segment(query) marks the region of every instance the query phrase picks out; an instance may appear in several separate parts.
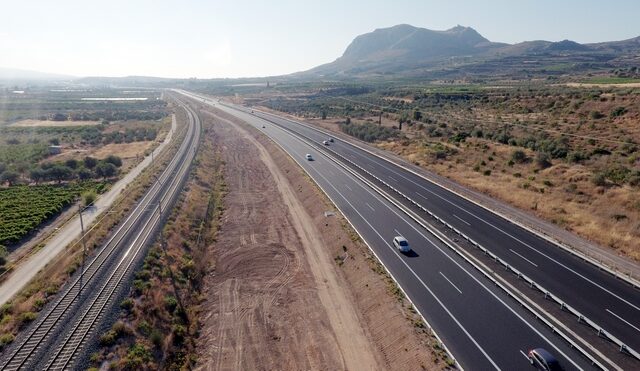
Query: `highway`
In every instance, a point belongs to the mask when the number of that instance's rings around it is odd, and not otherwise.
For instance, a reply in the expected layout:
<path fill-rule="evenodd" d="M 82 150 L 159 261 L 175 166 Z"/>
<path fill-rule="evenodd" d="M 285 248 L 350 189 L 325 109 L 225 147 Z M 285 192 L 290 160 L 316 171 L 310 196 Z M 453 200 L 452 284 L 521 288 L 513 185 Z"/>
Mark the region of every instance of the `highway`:
<path fill-rule="evenodd" d="M 464 369 L 500 369 L 507 370 L 526 369 L 530 367 L 525 354 L 530 348 L 543 347 L 555 354 L 566 369 L 594 369 L 589 361 L 545 325 L 493 283 L 467 261 L 376 191 L 374 185 L 344 165 L 328 152 L 323 151 L 321 147 L 270 122 L 246 112 L 206 100 L 210 104 L 249 123 L 266 134 L 292 156 L 331 199 L 385 266 L 412 302 Z M 402 235 L 410 241 L 414 253 L 405 255 L 398 252 L 390 243 L 395 235 Z M 311 153 L 316 160 L 308 162 L 304 159 L 306 153 Z"/>
<path fill-rule="evenodd" d="M 413 173 L 388 162 L 345 141 L 337 140 L 330 147 L 330 151 L 340 155 L 389 184 L 403 194 L 408 196 L 420 206 L 424 207 L 498 256 L 510 266 L 528 277 L 538 285 L 554 295 L 594 323 L 606 333 L 616 337 L 632 351 L 640 352 L 640 292 L 638 288 L 569 253 L 543 238 Z M 273 114 L 256 111 L 252 114 L 301 134 L 319 144 L 330 135 Z M 407 199 L 399 199 L 406 206 L 415 208 Z M 518 279 L 514 275 L 503 272 L 506 279 Z"/>
<path fill-rule="evenodd" d="M 54 301 L 48 304 L 38 316 L 38 320 L 16 339 L 13 346 L 4 351 L 0 360 L 1 370 L 42 369 L 67 369 L 78 368 L 75 363 L 87 346 L 96 340 L 96 330 L 101 328 L 102 320 L 114 311 L 118 311 L 118 299 L 129 291 L 129 284 L 136 267 L 142 262 L 147 248 L 154 239 L 176 201 L 188 176 L 200 140 L 201 126 L 198 116 L 184 104 L 178 101 L 186 111 L 189 121 L 184 138 L 176 154 L 126 218 L 114 228 L 108 240 L 57 295 Z"/>
<path fill-rule="evenodd" d="M 594 323 L 606 333 L 618 339 L 636 354 L 640 349 L 640 292 L 638 288 L 588 263 L 535 234 L 413 173 L 388 162 L 345 141 L 337 140 L 331 145 L 330 150 L 352 161 L 365 170 L 383 180 L 408 197 L 498 256 L 510 266 L 527 276 L 538 285 L 554 295 Z M 271 114 L 255 111 L 253 115 L 290 129 L 320 143 L 330 135 L 296 122 Z M 405 199 L 399 199 L 409 208 L 413 205 Z"/>

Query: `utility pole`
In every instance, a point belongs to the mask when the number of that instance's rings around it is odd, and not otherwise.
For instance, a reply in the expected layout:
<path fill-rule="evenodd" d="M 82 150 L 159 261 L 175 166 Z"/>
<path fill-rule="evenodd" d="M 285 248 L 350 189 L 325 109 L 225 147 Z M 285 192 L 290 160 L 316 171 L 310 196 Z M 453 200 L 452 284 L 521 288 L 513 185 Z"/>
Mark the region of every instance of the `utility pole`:
<path fill-rule="evenodd" d="M 79 296 L 82 294 L 83 276 L 85 268 L 86 251 L 86 247 L 85 234 L 82 213 L 82 209 L 83 211 L 82 205 L 81 205 L 78 210 L 80 220 L 81 228 L 81 239 L 83 247 L 82 259 L 82 263 L 79 284 L 80 282 L 79 289 Z"/>

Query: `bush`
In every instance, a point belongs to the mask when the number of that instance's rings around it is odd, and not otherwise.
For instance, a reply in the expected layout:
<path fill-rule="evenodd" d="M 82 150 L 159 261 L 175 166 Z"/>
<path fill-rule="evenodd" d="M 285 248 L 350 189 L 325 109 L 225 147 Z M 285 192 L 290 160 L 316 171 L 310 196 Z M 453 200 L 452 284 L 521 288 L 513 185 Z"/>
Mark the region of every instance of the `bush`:
<path fill-rule="evenodd" d="M 169 312 L 173 312 L 176 308 L 178 304 L 178 303 L 177 299 L 173 296 L 166 296 L 164 300 L 165 306 L 166 308 Z"/>
<path fill-rule="evenodd" d="M 515 163 L 523 163 L 529 160 L 525 152 L 521 150 L 514 150 L 511 155 L 511 161 L 513 161 Z"/>
<path fill-rule="evenodd" d="M 544 152 L 538 152 L 536 155 L 536 163 L 539 168 L 544 169 L 551 166 L 552 165 L 549 154 L 548 154 Z"/>
<path fill-rule="evenodd" d="M 605 115 L 598 111 L 593 111 L 590 113 L 590 117 L 593 119 L 600 119 L 604 117 L 604 116 Z"/>
<path fill-rule="evenodd" d="M 25 313 L 21 313 L 19 317 L 19 322 L 23 325 L 27 324 L 31 322 L 37 318 L 37 313 L 31 312 L 23 312 Z"/>
<path fill-rule="evenodd" d="M 82 194 L 83 203 L 85 207 L 88 206 L 92 205 L 96 200 L 97 199 L 97 195 L 95 191 L 94 190 L 90 190 L 85 192 Z"/>
<path fill-rule="evenodd" d="M 624 115 L 627 111 L 628 110 L 624 107 L 615 107 L 617 108 L 613 109 L 609 116 L 613 118 L 618 117 Z"/>
<path fill-rule="evenodd" d="M 109 155 L 108 157 L 104 159 L 104 162 L 112 164 L 117 167 L 121 167 L 122 165 L 122 161 L 120 157 L 112 155 Z"/>
<path fill-rule="evenodd" d="M 340 125 L 341 130 L 346 133 L 359 139 L 368 142 L 373 142 L 379 140 L 383 141 L 393 137 L 397 137 L 397 132 L 389 128 L 370 123 L 360 124 L 349 124 L 345 123 L 345 124 Z"/>
<path fill-rule="evenodd" d="M 605 186 L 606 184 L 606 178 L 604 174 L 602 173 L 596 173 L 592 176 L 591 180 L 594 185 L 599 186 Z"/>
<path fill-rule="evenodd" d="M 15 336 L 13 334 L 9 333 L 5 333 L 1 335 L 0 336 L 0 349 L 2 349 L 7 345 L 11 343 L 15 340 Z"/>

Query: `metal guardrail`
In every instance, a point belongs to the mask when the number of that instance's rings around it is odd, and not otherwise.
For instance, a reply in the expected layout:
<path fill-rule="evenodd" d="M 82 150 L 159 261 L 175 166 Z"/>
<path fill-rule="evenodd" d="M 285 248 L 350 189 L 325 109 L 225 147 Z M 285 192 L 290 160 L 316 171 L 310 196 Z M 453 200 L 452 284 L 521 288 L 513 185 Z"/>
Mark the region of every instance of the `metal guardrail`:
<path fill-rule="evenodd" d="M 436 220 L 462 237 L 487 254 L 495 260 L 502 263 L 508 267 L 499 257 L 468 237 L 436 215 L 396 189 L 386 182 L 350 160 L 327 147 L 318 145 L 310 138 L 287 128 L 283 127 L 277 123 L 268 119 L 261 117 L 263 119 L 270 122 L 287 131 L 299 137 L 313 147 L 319 150 L 332 153 L 328 157 L 333 161 L 355 176 L 375 190 L 386 199 L 404 212 L 415 221 L 431 233 L 448 247 L 470 264 L 479 272 L 535 316 L 535 318 L 541 321 L 555 333 L 562 337 L 571 347 L 577 350 L 591 361 L 593 365 L 605 370 L 608 368 L 604 365 L 547 319 L 546 317 L 540 314 L 522 299 L 513 293 L 506 287 L 456 248 L 450 243 L 446 237 L 442 236 L 434 229 L 427 226 L 418 218 L 395 201 L 383 191 L 341 163 L 334 157 L 338 157 L 343 161 L 347 162 L 378 181 L 428 214 Z M 583 321 L 587 321 L 586 317 L 581 316 Z M 565 303 L 563 308 L 570 308 Z M 603 329 L 601 334 L 606 334 Z M 624 349 L 631 349 L 625 346 Z M 541 287 L 536 285 L 537 289 Z"/>
<path fill-rule="evenodd" d="M 600 326 L 582 314 L 577 310 L 543 287 L 527 276 L 511 266 L 505 261 L 498 256 L 457 229 L 427 209 L 386 182 L 350 160 L 332 150 L 326 149 L 341 158 L 376 180 L 399 195 L 424 212 L 467 241 L 497 262 L 526 282 L 533 288 L 545 294 L 545 298 L 550 299 L 561 305 L 561 309 L 565 310 L 575 316 L 578 320 L 587 324 L 598 332 L 598 336 L 604 337 L 616 343 L 620 348 L 620 352 L 625 352 L 640 360 L 640 354 L 635 350 L 629 347 L 619 339 L 606 331 Z"/>

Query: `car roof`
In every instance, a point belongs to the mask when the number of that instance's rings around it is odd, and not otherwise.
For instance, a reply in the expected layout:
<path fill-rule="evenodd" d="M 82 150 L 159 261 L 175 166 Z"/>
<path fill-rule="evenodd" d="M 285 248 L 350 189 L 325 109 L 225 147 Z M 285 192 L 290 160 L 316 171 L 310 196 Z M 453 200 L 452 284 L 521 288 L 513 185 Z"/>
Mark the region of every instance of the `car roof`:
<path fill-rule="evenodd" d="M 556 358 L 549 352 L 546 349 L 542 348 L 537 348 L 533 350 L 533 351 L 539 355 L 547 362 L 557 362 Z"/>
<path fill-rule="evenodd" d="M 406 238 L 405 238 L 401 236 L 398 236 L 394 237 L 396 240 L 400 242 L 400 241 L 404 241 L 407 242 Z"/>

